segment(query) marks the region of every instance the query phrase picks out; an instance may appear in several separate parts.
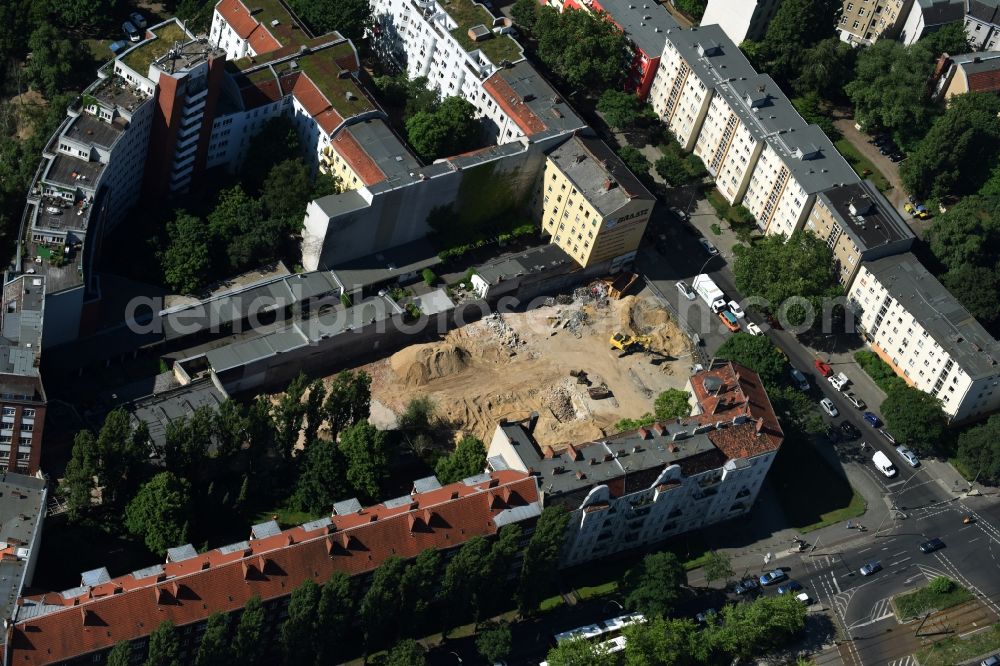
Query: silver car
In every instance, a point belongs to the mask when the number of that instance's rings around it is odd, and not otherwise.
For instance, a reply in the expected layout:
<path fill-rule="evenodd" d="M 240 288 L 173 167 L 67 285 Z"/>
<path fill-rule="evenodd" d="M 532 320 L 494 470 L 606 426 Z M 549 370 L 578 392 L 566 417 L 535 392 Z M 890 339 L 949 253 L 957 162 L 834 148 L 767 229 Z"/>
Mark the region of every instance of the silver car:
<path fill-rule="evenodd" d="M 896 450 L 899 455 L 909 463 L 911 467 L 916 467 L 920 465 L 920 461 L 916 454 L 911 450 L 904 446 L 899 446 Z"/>
<path fill-rule="evenodd" d="M 676 286 L 677 290 L 689 300 L 696 300 L 696 295 L 692 288 L 684 281 L 678 281 L 675 286 Z"/>

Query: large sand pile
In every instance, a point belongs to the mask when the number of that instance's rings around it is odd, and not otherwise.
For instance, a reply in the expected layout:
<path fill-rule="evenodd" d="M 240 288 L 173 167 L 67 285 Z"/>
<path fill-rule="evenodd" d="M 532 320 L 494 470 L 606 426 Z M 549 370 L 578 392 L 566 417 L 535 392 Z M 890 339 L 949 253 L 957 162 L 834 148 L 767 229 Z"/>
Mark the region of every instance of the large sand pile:
<path fill-rule="evenodd" d="M 390 364 L 397 377 L 408 386 L 424 386 L 432 380 L 459 373 L 469 365 L 469 352 L 463 348 L 450 343 L 427 343 L 410 346 L 392 355 Z"/>

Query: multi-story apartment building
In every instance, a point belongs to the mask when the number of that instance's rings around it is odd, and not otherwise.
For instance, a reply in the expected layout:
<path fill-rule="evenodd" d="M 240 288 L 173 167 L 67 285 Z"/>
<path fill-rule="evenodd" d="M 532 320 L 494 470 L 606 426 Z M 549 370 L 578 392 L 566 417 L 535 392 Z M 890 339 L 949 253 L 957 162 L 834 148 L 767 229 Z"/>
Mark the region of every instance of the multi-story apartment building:
<path fill-rule="evenodd" d="M 946 414 L 955 422 L 980 418 L 1000 407 L 1000 345 L 910 252 L 863 263 L 849 289 L 847 298 L 855 311 L 858 328 L 874 350 L 907 383 L 939 399 Z"/>
<path fill-rule="evenodd" d="M 356 123 L 341 130 L 325 148 L 321 157 L 320 170 L 331 174 L 338 178 L 344 190 L 355 190 L 362 187 L 369 187 L 382 182 L 399 182 L 408 178 L 410 174 L 419 170 L 421 166 L 417 159 L 381 119 L 373 119 Z"/>
<path fill-rule="evenodd" d="M 765 35 L 768 24 L 777 12 L 778 0 L 708 0 L 701 22 L 701 26 L 718 25 L 734 43 L 738 44 L 746 40 L 760 40 Z"/>
<path fill-rule="evenodd" d="M 693 406 L 692 416 L 557 450 L 541 446 L 531 437 L 537 414 L 525 422 L 500 422 L 489 445 L 487 464 L 493 470 L 518 470 L 536 475 L 546 506 L 562 505 L 571 513 L 561 560 L 568 567 L 748 514 L 751 509 L 784 436 L 757 373 L 729 361 L 714 361 L 709 368 L 692 375 L 687 386 Z"/>
<path fill-rule="evenodd" d="M 936 100 L 943 99 L 947 101 L 953 97 L 971 92 L 985 92 L 996 93 L 1000 92 L 1000 51 L 981 52 L 956 55 L 942 54 L 935 69 L 936 82 L 933 95 Z"/>
<path fill-rule="evenodd" d="M 970 46 L 974 51 L 995 51 L 1000 49 L 1000 0 L 968 0 L 965 21 L 965 26 Z"/>
<path fill-rule="evenodd" d="M 3 623 L 4 630 L 0 635 L 0 655 L 6 655 L 8 647 L 8 629 L 17 610 L 18 602 L 24 589 L 31 586 L 38 556 L 44 520 L 48 510 L 47 501 L 47 481 L 41 474 L 29 476 L 6 471 L 0 478 L 0 489 L 3 499 L 0 503 L 0 619 Z"/>
<path fill-rule="evenodd" d="M 898 35 L 914 0 L 844 0 L 842 11 L 837 27 L 842 41 L 853 44 L 871 44 L 883 37 L 894 38 Z"/>
<path fill-rule="evenodd" d="M 546 156 L 543 182 L 536 200 L 543 231 L 550 235 L 553 242 L 584 267 L 613 260 L 612 269 L 634 259 L 656 199 L 600 139 L 577 133 Z"/>
<path fill-rule="evenodd" d="M 865 180 L 858 183 L 831 188 L 818 193 L 814 204 L 804 227 L 826 241 L 833 253 L 839 281 L 845 288 L 852 283 L 862 263 L 908 251 L 913 244 L 915 237 L 912 231 L 892 205 L 878 190 L 871 181 Z"/>
<path fill-rule="evenodd" d="M 899 32 L 899 40 L 906 45 L 913 44 L 925 35 L 932 33 L 951 23 L 963 22 L 965 18 L 965 12 L 966 0 L 913 0 L 912 5 L 906 15 Z"/>
<path fill-rule="evenodd" d="M 0 469 L 34 475 L 39 470 L 47 399 L 39 369 L 41 355 L 45 297 L 45 276 L 26 274 L 7 282 L 3 287 L 2 333 L 0 339 L 0 407 L 2 414 L 0 425 Z"/>
<path fill-rule="evenodd" d="M 434 477 L 415 481 L 412 493 L 365 509 L 355 498 L 334 504 L 332 515 L 284 531 L 273 521 L 254 526 L 249 539 L 200 554 L 190 543 L 169 549 L 165 562 L 114 578 L 105 567 L 82 573 L 79 587 L 20 599 L 7 631 L 9 638 L 4 663 L 31 666 L 72 663 L 101 663 L 117 641 L 131 641 L 135 660 L 145 659 L 149 634 L 166 619 L 178 627 L 181 640 L 181 663 L 192 663 L 208 616 L 214 612 L 238 613 L 252 596 L 259 595 L 266 609 L 265 641 L 276 641 L 291 592 L 307 579 L 323 584 L 334 572 L 344 572 L 366 585 L 373 571 L 390 556 L 412 558 L 428 548 L 440 549 L 445 556 L 474 536 L 490 537 L 507 524 L 522 524 L 528 535 L 541 511 L 541 498 L 534 477 L 510 470 L 478 475 L 443 487 Z"/>

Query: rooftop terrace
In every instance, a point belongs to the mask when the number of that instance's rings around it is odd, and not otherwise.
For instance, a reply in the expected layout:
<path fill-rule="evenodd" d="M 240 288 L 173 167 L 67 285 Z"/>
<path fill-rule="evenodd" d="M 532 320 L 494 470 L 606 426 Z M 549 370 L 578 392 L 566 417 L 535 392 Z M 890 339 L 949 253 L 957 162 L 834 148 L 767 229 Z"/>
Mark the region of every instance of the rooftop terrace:
<path fill-rule="evenodd" d="M 80 188 L 94 190 L 106 165 L 102 163 L 85 160 L 60 153 L 56 153 L 44 175 L 43 180 L 48 183 L 73 189 Z"/>
<path fill-rule="evenodd" d="M 6 472 L 0 482 L 0 496 L 4 497 L 0 505 L 0 562 L 0 616 L 4 619 L 10 618 L 23 583 L 27 559 L 31 556 L 30 547 L 45 510 L 46 485 L 43 479 Z"/>
<path fill-rule="evenodd" d="M 70 122 L 63 135 L 70 139 L 85 143 L 97 145 L 103 148 L 110 149 L 118 138 L 125 130 L 124 121 L 108 122 L 103 121 L 88 113 L 84 112 Z"/>
<path fill-rule="evenodd" d="M 511 36 L 492 33 L 494 15 L 482 5 L 470 0 L 440 0 L 441 6 L 458 25 L 451 33 L 467 52 L 472 52 L 478 49 L 497 67 L 504 59 L 513 62 L 523 59 L 523 49 Z M 469 29 L 481 25 L 485 26 L 492 36 L 480 41 L 473 41 L 468 34 Z"/>
<path fill-rule="evenodd" d="M 120 59 L 123 63 L 142 76 L 147 76 L 150 65 L 169 51 L 176 42 L 188 42 L 191 38 L 175 20 L 170 20 L 147 30 L 155 35 L 155 39 L 149 39 L 130 50 Z"/>
<path fill-rule="evenodd" d="M 122 77 L 115 75 L 104 79 L 100 79 L 91 86 L 83 95 L 85 105 L 88 95 L 101 103 L 110 107 L 119 107 L 129 111 L 134 111 L 142 102 L 146 101 L 148 97 L 126 82 Z"/>

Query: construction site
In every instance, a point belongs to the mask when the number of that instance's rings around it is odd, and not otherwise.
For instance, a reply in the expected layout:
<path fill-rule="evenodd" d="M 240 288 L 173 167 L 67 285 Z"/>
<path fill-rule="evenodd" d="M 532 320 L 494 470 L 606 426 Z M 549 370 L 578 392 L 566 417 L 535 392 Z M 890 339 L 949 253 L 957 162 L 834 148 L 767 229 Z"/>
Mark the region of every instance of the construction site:
<path fill-rule="evenodd" d="M 548 299 L 543 306 L 526 312 L 494 313 L 479 321 L 451 331 L 438 342 L 410 345 L 387 358 L 358 368 L 372 375 L 372 423 L 381 428 L 392 428 L 410 400 L 424 395 L 431 399 L 438 422 L 459 437 L 468 433 L 488 442 L 500 418 L 520 419 L 537 410 L 540 415 L 535 434 L 540 443 L 555 446 L 603 437 L 621 418 L 636 418 L 652 411 L 654 397 L 668 388 L 683 388 L 694 364 L 691 342 L 648 291 L 622 297 L 605 282 L 596 282 L 571 294 Z"/>

